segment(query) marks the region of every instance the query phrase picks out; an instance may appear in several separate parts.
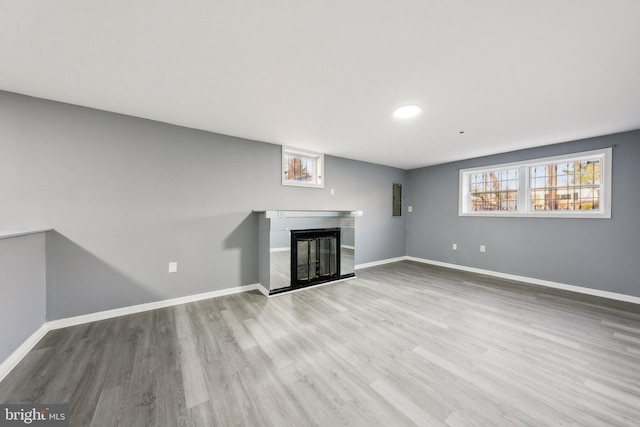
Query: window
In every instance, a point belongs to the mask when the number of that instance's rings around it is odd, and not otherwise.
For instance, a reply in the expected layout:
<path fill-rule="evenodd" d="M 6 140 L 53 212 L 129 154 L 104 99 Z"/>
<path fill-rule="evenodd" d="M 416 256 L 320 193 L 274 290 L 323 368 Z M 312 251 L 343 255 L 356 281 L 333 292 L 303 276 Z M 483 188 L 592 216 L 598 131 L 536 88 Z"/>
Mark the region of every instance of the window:
<path fill-rule="evenodd" d="M 521 216 L 587 218 L 611 218 L 610 194 L 611 184 L 611 148 L 565 155 L 542 159 L 477 168 L 460 170 L 459 216 Z"/>
<path fill-rule="evenodd" d="M 471 206 L 471 210 L 475 212 L 498 211 L 517 211 L 518 205 L 518 169 L 506 169 L 504 170 L 492 170 L 475 173 L 470 176 L 471 181 L 470 186 Z"/>
<path fill-rule="evenodd" d="M 602 165 L 601 159 L 585 160 L 554 162 L 529 167 L 531 199 L 531 211 L 573 211 L 578 210 L 591 211 L 598 210 L 600 205 L 600 173 Z"/>
<path fill-rule="evenodd" d="M 282 185 L 299 186 L 324 188 L 323 178 L 324 168 L 324 155 L 322 154 L 282 146 Z"/>

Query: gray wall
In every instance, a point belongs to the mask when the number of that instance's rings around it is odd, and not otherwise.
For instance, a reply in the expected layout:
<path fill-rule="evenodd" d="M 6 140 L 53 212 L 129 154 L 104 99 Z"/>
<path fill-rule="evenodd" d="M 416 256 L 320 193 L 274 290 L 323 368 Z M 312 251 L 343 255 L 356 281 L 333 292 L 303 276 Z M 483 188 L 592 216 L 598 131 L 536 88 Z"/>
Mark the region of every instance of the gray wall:
<path fill-rule="evenodd" d="M 413 213 L 407 214 L 407 255 L 426 259 L 586 287 L 636 296 L 640 296 L 640 203 L 636 188 L 640 181 L 640 131 L 606 136 L 412 170 L 407 173 L 408 193 L 406 203 L 413 206 Z M 544 157 L 614 146 L 613 152 L 612 199 L 612 219 L 506 218 L 458 217 L 458 169 Z M 479 253 L 480 244 L 486 245 L 486 254 Z M 452 251 L 452 243 L 458 243 L 458 251 Z"/>
<path fill-rule="evenodd" d="M 281 146 L 234 138 L 0 91 L 0 146 L 5 162 L 0 171 L 0 195 L 3 205 L 0 230 L 34 226 L 55 228 L 47 240 L 47 318 L 51 320 L 142 303 L 257 283 L 257 217 L 251 213 L 253 209 L 300 209 L 363 210 L 365 215 L 356 222 L 357 264 L 405 255 L 405 218 L 391 217 L 391 195 L 393 182 L 404 183 L 406 172 L 398 169 L 327 156 L 325 160 L 325 189 L 282 187 L 280 180 Z M 178 261 L 178 273 L 167 274 L 168 261 Z M 330 196 L 330 188 L 335 188 L 335 196 Z"/>
<path fill-rule="evenodd" d="M 39 233 L 30 235 L 0 239 L 0 292 L 2 296 L 0 300 L 0 363 L 4 362 L 19 346 L 44 324 L 45 320 L 46 293 L 45 282 L 45 233 Z"/>
<path fill-rule="evenodd" d="M 328 156 L 325 167 L 325 190 L 280 186 L 280 146 L 225 136 L 8 93 L 0 91 L 0 146 L 5 162 L 0 170 L 0 229 L 55 228 L 46 238 L 46 308 L 47 320 L 257 283 L 257 216 L 250 212 L 254 209 L 364 210 L 364 216 L 356 219 L 356 265 L 406 255 L 640 296 L 638 252 L 640 241 L 639 201 L 630 191 L 631 184 L 640 182 L 638 163 L 640 156 L 640 131 L 608 136 L 408 171 Z M 614 146 L 612 219 L 485 218 L 457 217 L 458 169 Z M 392 183 L 404 183 L 405 217 L 391 217 Z M 17 335 L 31 334 L 42 323 L 43 311 Z M 167 274 L 168 261 L 178 261 L 178 273 Z M 26 288 L 25 294 L 41 300 L 44 293 Z M 488 246 L 485 255 L 478 252 L 480 243 Z M 3 280 L 2 286 L 16 292 L 8 281 Z M 414 213 L 406 214 L 406 204 L 413 205 Z M 455 241 L 459 251 L 450 250 Z"/>

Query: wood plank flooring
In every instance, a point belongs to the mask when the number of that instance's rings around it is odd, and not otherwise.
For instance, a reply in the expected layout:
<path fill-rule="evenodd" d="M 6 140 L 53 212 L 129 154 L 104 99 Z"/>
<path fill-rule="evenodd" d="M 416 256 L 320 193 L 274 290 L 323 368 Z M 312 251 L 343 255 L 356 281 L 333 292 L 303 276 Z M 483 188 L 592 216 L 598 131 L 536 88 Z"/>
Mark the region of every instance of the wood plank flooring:
<path fill-rule="evenodd" d="M 638 426 L 640 418 L 640 306 L 615 302 L 405 261 L 358 271 L 356 279 L 268 299 L 255 292 L 227 296 L 49 332 L 0 385 L 0 403 L 70 403 L 72 426 L 340 426 L 499 426 L 532 425 Z"/>

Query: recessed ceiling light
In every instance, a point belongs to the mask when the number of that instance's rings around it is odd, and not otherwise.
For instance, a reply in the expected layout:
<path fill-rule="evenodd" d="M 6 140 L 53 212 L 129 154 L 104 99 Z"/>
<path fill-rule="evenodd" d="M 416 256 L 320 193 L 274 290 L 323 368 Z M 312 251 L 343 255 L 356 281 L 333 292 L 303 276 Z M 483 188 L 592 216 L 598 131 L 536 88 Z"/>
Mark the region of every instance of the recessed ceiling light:
<path fill-rule="evenodd" d="M 408 105 L 397 108 L 393 113 L 394 117 L 402 119 L 406 118 L 410 118 L 416 116 L 421 112 L 421 108 L 417 105 Z"/>

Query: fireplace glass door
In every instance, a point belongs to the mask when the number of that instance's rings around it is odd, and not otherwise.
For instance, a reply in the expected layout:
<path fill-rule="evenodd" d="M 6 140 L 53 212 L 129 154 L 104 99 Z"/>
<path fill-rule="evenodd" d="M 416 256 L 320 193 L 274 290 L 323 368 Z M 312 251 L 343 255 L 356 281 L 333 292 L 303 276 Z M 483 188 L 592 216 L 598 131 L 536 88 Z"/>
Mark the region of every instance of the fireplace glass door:
<path fill-rule="evenodd" d="M 319 283 L 339 278 L 340 273 L 339 269 L 340 261 L 340 228 L 332 229 L 296 230 L 291 232 L 292 240 L 292 272 L 291 276 L 292 280 L 292 287 L 298 287 L 316 283 Z"/>

